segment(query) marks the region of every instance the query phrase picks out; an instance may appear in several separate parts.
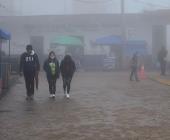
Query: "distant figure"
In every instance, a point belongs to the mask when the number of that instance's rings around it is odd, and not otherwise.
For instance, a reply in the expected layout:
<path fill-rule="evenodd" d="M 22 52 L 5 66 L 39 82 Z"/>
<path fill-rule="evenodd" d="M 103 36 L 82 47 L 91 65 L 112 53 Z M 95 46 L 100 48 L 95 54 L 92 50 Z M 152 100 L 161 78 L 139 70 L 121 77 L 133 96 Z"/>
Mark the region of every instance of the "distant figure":
<path fill-rule="evenodd" d="M 159 52 L 158 55 L 158 60 L 160 64 L 161 71 L 161 75 L 165 75 L 166 73 L 166 62 L 167 64 L 166 59 L 168 52 L 164 46 L 163 46 Z"/>
<path fill-rule="evenodd" d="M 39 60 L 37 55 L 33 50 L 32 45 L 27 45 L 26 48 L 26 52 L 23 53 L 20 58 L 20 74 L 21 76 L 23 71 L 25 82 L 27 92 L 27 96 L 26 99 L 29 100 L 33 100 L 34 92 L 34 81 L 36 77 L 36 74 L 39 72 L 40 68 Z"/>
<path fill-rule="evenodd" d="M 131 61 L 131 67 L 130 80 L 131 82 L 133 80 L 133 76 L 134 76 L 136 81 L 139 81 L 137 73 L 138 67 L 138 58 L 137 53 L 135 53 L 132 58 Z"/>
<path fill-rule="evenodd" d="M 76 69 L 75 64 L 75 63 L 72 59 L 70 55 L 66 55 L 62 61 L 61 60 L 60 69 L 63 81 L 63 85 L 64 93 L 68 99 L 70 96 L 70 86 L 72 78 Z"/>
<path fill-rule="evenodd" d="M 56 88 L 56 82 L 59 77 L 59 72 L 60 70 L 59 63 L 54 52 L 52 50 L 49 54 L 48 59 L 44 62 L 44 66 L 43 67 L 46 73 L 47 79 L 49 86 L 50 97 L 55 98 Z"/>

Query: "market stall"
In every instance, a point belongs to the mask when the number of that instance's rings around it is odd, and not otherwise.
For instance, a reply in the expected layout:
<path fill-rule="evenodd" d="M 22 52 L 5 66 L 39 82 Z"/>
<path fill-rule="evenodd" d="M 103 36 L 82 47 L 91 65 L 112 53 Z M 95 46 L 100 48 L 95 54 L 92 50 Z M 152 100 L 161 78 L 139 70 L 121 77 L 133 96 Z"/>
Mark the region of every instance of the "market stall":
<path fill-rule="evenodd" d="M 11 36 L 10 33 L 3 31 L 5 30 L 0 29 L 0 95 L 1 93 L 3 88 L 8 88 L 8 83 L 10 68 L 9 60 L 10 58 L 10 40 Z M 7 53 L 3 51 L 3 47 L 6 46 L 4 47 L 8 46 L 8 60 L 4 61 L 4 59 L 3 59 L 6 55 L 7 57 Z"/>

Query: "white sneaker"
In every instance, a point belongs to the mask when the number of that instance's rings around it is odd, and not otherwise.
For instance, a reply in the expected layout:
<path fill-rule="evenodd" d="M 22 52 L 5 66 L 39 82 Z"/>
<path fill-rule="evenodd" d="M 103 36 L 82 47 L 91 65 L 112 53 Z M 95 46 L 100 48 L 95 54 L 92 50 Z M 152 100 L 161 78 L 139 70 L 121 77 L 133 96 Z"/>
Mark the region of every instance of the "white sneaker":
<path fill-rule="evenodd" d="M 52 94 L 52 97 L 55 97 L 55 94 Z"/>
<path fill-rule="evenodd" d="M 50 94 L 50 98 L 54 97 L 53 96 L 53 94 Z"/>
<path fill-rule="evenodd" d="M 69 98 L 70 98 L 70 96 L 67 92 L 66 94 L 66 97 Z"/>

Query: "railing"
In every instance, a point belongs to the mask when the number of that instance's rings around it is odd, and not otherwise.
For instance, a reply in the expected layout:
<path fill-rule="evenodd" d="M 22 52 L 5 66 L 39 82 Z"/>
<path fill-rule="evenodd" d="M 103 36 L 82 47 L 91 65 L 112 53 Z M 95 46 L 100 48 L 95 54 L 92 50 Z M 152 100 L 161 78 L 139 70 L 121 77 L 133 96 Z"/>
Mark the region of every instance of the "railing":
<path fill-rule="evenodd" d="M 11 71 L 11 64 L 7 63 L 1 63 L 0 66 L 0 92 L 1 94 L 2 89 L 7 89 L 9 86 L 9 79 Z"/>

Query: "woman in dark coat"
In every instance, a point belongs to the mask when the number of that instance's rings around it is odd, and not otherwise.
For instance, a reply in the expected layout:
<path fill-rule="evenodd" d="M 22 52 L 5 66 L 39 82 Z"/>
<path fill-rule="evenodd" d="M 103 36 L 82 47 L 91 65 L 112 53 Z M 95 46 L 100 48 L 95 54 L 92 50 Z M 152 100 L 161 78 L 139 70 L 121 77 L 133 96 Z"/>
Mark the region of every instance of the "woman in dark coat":
<path fill-rule="evenodd" d="M 47 78 L 49 86 L 50 97 L 54 97 L 53 98 L 55 97 L 56 87 L 56 82 L 59 77 L 60 70 L 59 65 L 59 63 L 54 52 L 52 50 L 49 54 L 49 55 L 48 59 L 44 62 L 44 66 L 43 67 L 46 73 Z"/>
<path fill-rule="evenodd" d="M 61 60 L 60 69 L 63 81 L 63 86 L 64 92 L 67 98 L 71 97 L 70 96 L 70 86 L 72 78 L 76 69 L 75 64 L 75 63 L 72 59 L 70 55 L 66 55 L 62 61 Z"/>

